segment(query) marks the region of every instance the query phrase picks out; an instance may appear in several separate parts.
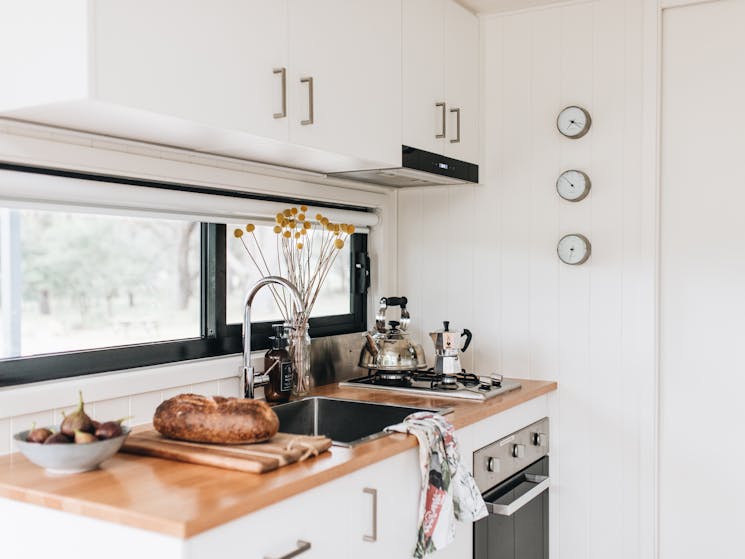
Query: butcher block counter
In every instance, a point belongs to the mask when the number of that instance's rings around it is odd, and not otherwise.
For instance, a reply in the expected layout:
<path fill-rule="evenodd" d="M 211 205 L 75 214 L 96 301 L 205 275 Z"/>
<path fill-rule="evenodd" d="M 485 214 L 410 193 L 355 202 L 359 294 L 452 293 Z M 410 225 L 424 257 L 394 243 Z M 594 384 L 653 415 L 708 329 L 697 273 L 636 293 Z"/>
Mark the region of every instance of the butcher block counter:
<path fill-rule="evenodd" d="M 417 445 L 415 437 L 393 434 L 350 448 L 332 447 L 330 451 L 301 463 L 297 463 L 263 475 L 244 473 L 122 453 L 105 462 L 99 470 L 71 476 L 50 476 L 17 453 L 0 458 L 0 497 L 64 511 L 179 538 L 189 538 L 413 448 Z M 328 385 L 315 389 L 312 395 L 398 404 L 416 407 L 451 407 L 455 410 L 446 417 L 458 430 L 556 390 L 556 382 L 521 380 L 522 388 L 484 402 L 478 402 L 416 396 L 376 390 L 365 390 Z"/>

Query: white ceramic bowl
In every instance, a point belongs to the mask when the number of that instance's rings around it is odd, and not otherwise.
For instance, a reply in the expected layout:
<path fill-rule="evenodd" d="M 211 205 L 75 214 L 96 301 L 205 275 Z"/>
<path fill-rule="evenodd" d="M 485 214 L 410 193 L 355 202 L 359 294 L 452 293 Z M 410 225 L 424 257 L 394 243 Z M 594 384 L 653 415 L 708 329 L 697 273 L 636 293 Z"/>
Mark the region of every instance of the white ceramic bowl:
<path fill-rule="evenodd" d="M 100 440 L 85 444 L 51 444 L 47 445 L 36 443 L 27 442 L 28 430 L 20 432 L 14 435 L 16 445 L 20 452 L 31 462 L 46 469 L 51 474 L 68 474 L 79 473 L 95 469 L 103 462 L 117 453 L 123 444 L 130 431 L 128 427 L 122 426 L 123 435 L 110 439 Z M 57 433 L 59 426 L 49 427 Z"/>

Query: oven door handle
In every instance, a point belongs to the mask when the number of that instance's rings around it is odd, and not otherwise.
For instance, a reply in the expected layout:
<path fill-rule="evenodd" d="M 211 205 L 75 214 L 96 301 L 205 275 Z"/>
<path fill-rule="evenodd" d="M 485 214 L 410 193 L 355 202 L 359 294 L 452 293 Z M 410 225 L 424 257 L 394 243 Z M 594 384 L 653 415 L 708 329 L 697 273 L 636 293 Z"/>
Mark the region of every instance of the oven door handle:
<path fill-rule="evenodd" d="M 507 505 L 501 504 L 497 504 L 486 502 L 486 506 L 489 513 L 493 515 L 507 516 L 511 516 L 549 488 L 550 482 L 550 477 L 541 475 L 525 474 L 526 481 L 537 484 L 528 491 Z"/>

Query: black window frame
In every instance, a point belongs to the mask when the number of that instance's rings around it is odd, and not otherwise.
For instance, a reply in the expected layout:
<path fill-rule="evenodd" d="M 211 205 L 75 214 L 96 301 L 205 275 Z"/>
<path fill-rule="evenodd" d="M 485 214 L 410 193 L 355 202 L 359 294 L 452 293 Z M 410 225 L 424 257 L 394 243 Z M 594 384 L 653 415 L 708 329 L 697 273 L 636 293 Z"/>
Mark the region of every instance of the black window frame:
<path fill-rule="evenodd" d="M 128 345 L 0 359 L 0 388 L 107 372 L 168 364 L 196 359 L 229 355 L 242 352 L 242 325 L 226 323 L 226 224 L 201 223 L 201 261 L 200 266 L 201 336 L 196 338 Z M 311 318 L 309 333 L 313 338 L 364 331 L 367 326 L 367 296 L 370 280 L 367 233 L 355 233 L 350 239 L 350 314 Z M 144 180 L 0 163 L 0 169 L 29 172 L 89 180 L 253 199 L 267 200 L 296 205 L 305 204 L 321 207 L 361 210 L 360 208 L 278 196 L 261 196 L 227 190 Z M 252 323 L 251 347 L 258 350 L 268 348 L 271 325 L 277 321 Z"/>

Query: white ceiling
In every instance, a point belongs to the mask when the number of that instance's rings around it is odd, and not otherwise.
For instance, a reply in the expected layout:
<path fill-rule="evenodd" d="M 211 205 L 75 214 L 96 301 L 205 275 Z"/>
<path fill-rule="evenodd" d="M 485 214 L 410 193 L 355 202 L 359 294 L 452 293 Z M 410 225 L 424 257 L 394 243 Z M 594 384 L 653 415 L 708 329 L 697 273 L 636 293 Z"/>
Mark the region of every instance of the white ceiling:
<path fill-rule="evenodd" d="M 461 4 L 473 12 L 479 14 L 491 14 L 503 12 L 507 12 L 566 2 L 566 0 L 456 0 Z"/>

